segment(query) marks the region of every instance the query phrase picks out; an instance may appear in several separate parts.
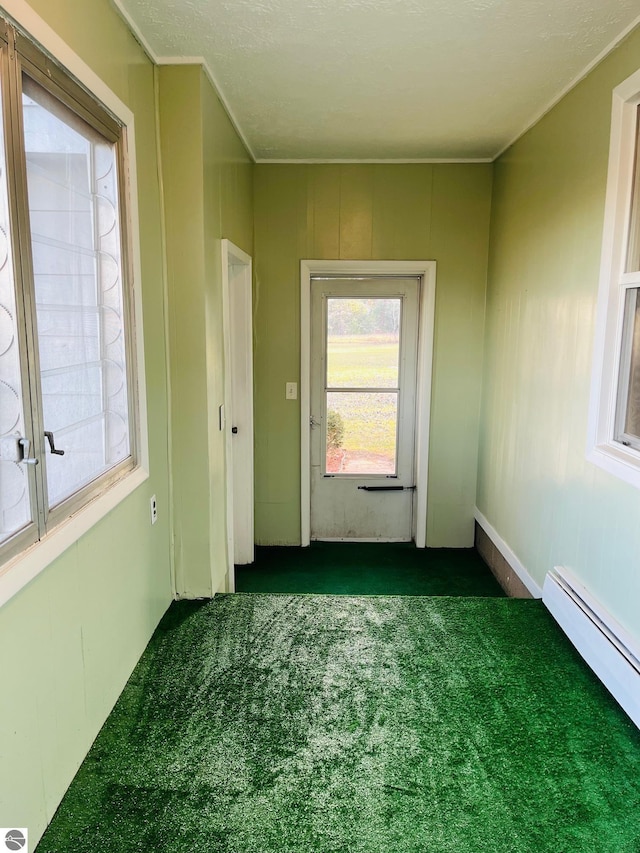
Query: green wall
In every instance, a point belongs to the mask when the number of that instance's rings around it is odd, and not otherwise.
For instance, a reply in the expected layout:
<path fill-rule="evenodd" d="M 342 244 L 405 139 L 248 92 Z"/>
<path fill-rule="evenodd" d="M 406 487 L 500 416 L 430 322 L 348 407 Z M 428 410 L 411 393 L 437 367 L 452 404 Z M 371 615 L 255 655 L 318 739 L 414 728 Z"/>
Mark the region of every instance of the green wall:
<path fill-rule="evenodd" d="M 209 481 L 212 497 L 210 508 L 210 562 L 214 579 L 213 593 L 225 587 L 227 562 L 226 543 L 226 482 L 224 433 L 218 430 L 218 407 L 224 400 L 224 365 L 221 254 L 221 238 L 228 239 L 248 254 L 253 256 L 253 164 L 232 125 L 215 91 L 206 77 L 201 74 L 201 101 L 203 118 L 205 257 L 206 285 L 205 313 L 206 317 L 209 436 Z"/>
<path fill-rule="evenodd" d="M 256 542 L 263 544 L 300 544 L 300 413 L 298 401 L 285 401 L 285 381 L 300 381 L 299 259 L 435 259 L 437 263 L 435 351 L 433 380 L 427 541 L 430 546 L 470 546 L 473 541 L 473 513 L 476 489 L 477 448 L 492 169 L 491 165 L 263 165 L 255 168 L 255 358 Z"/>
<path fill-rule="evenodd" d="M 253 166 L 213 89 L 199 65 L 162 66 L 160 70 L 160 125 L 167 242 L 171 376 L 174 520 L 176 584 L 178 594 L 185 597 L 211 596 L 226 586 L 226 508 L 224 434 L 218 430 L 218 408 L 224 401 L 224 380 L 220 238 L 228 238 L 249 254 L 253 254 Z"/>
<path fill-rule="evenodd" d="M 478 506 L 539 584 L 554 565 L 565 565 L 577 573 L 601 602 L 635 635 L 640 637 L 638 556 L 640 552 L 640 492 L 585 461 L 585 454 L 594 329 L 608 157 L 612 89 L 639 67 L 640 32 L 635 33 L 602 63 L 496 163 L 492 220 L 484 385 L 480 445 Z"/>
<path fill-rule="evenodd" d="M 0 702 L 1 763 L 0 782 L 0 815 L 5 823 L 29 826 L 32 849 L 121 690 L 171 597 L 169 550 L 167 451 L 167 410 L 160 204 L 157 175 L 153 67 L 107 0 L 78 3 L 73 0 L 32 0 L 32 6 L 134 112 L 136 125 L 147 396 L 150 451 L 150 479 L 0 609 L 0 670 L 5 685 Z M 153 529 L 150 524 L 149 497 L 157 495 L 159 519 Z"/>

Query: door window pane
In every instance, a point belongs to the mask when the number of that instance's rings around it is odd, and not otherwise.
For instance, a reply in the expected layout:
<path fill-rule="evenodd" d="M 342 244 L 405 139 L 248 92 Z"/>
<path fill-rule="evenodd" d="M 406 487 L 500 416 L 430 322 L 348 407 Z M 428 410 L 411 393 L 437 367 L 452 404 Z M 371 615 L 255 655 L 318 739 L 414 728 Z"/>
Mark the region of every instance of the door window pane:
<path fill-rule="evenodd" d="M 43 411 L 44 430 L 53 431 L 56 447 L 64 451 L 64 456 L 46 453 L 49 506 L 56 505 L 130 455 L 122 286 L 118 187 L 115 147 L 25 75 L 23 79 L 23 110 Z"/>
<path fill-rule="evenodd" d="M 627 289 L 625 304 L 625 316 L 621 366 L 621 398 L 626 400 L 626 405 L 621 413 L 621 423 L 618 432 L 622 426 L 622 431 L 626 436 L 640 440 L 640 290 L 636 288 Z"/>
<path fill-rule="evenodd" d="M 399 336 L 402 299 L 398 298 L 331 298 L 327 298 L 327 388 L 397 388 L 399 371 Z"/>
<path fill-rule="evenodd" d="M 397 414 L 398 392 L 380 393 L 336 392 L 328 392 L 326 398 L 326 474 L 358 474 L 392 476 L 396 474 Z"/>
<path fill-rule="evenodd" d="M 0 543 L 5 541 L 28 524 L 31 520 L 29 493 L 28 470 L 25 465 L 11 459 L 19 452 L 18 437 L 25 435 L 21 373 L 14 277 L 9 238 L 9 225 L 6 162 L 3 139 L 0 132 L 0 440 L 2 444 L 0 467 Z"/>

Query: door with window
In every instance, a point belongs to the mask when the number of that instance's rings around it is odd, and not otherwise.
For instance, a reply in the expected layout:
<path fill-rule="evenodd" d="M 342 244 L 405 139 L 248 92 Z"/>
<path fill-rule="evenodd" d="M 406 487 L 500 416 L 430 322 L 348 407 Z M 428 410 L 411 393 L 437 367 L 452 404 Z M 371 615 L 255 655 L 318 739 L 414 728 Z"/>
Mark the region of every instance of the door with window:
<path fill-rule="evenodd" d="M 411 541 L 414 496 L 414 461 L 419 282 L 417 278 L 373 278 L 361 279 L 331 278 L 312 280 L 311 311 L 311 538 L 316 540 Z"/>

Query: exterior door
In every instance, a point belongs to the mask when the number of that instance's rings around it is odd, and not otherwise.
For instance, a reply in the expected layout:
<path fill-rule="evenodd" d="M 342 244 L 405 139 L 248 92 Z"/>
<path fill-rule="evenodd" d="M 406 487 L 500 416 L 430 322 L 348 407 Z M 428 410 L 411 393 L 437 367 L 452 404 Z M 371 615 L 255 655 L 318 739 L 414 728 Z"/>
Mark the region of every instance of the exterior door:
<path fill-rule="evenodd" d="M 311 309 L 311 539 L 321 540 L 410 541 L 412 537 L 417 351 L 419 308 L 419 282 L 417 278 L 374 278 L 362 279 L 335 278 L 312 280 Z"/>

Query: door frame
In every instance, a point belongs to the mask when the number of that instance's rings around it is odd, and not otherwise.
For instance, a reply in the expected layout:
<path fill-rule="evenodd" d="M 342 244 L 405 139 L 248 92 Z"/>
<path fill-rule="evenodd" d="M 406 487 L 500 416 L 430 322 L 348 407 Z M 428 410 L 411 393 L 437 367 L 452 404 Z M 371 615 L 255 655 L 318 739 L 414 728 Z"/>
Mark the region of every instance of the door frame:
<path fill-rule="evenodd" d="M 234 525 L 234 513 L 238 500 L 249 520 L 246 530 L 246 537 L 251 540 L 243 543 L 243 549 L 253 552 L 254 542 L 254 451 L 253 392 L 253 358 L 251 342 L 248 352 L 239 353 L 243 358 L 249 392 L 242 406 L 246 427 L 234 440 L 237 445 L 241 445 L 242 456 L 245 461 L 241 494 L 234 491 L 234 452 L 232 438 L 232 347 L 237 339 L 253 341 L 252 297 L 252 258 L 228 239 L 221 239 L 224 370 L 224 408 L 220 418 L 220 429 L 224 430 L 225 452 L 227 568 L 228 592 L 235 592 L 234 556 L 236 548 Z M 242 312 L 245 334 L 234 336 L 231 326 L 231 277 L 228 272 L 232 266 L 241 268 L 241 276 L 234 279 L 234 287 L 241 287 Z"/>
<path fill-rule="evenodd" d="M 309 546 L 311 541 L 310 419 L 311 413 L 311 284 L 313 275 L 341 276 L 346 278 L 360 276 L 388 276 L 419 277 L 419 310 L 416 401 L 415 454 L 415 489 L 412 533 L 417 548 L 426 548 L 427 501 L 429 442 L 435 315 L 436 264 L 435 260 L 417 261 L 403 261 L 313 260 L 305 259 L 300 262 L 301 291 L 300 296 L 300 348 L 301 478 L 301 546 Z"/>

